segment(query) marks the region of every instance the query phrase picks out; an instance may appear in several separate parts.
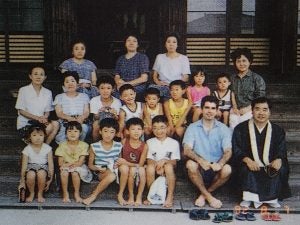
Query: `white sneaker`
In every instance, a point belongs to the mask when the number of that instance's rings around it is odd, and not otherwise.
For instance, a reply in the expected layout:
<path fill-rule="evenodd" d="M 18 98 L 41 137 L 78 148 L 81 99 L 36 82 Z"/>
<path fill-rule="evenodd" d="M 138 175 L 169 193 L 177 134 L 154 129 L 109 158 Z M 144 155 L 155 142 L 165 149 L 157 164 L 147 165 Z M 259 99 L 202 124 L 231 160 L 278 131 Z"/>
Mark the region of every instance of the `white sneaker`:
<path fill-rule="evenodd" d="M 247 201 L 243 200 L 244 201 L 240 202 L 240 206 L 242 207 L 249 208 L 251 204 L 251 201 Z"/>

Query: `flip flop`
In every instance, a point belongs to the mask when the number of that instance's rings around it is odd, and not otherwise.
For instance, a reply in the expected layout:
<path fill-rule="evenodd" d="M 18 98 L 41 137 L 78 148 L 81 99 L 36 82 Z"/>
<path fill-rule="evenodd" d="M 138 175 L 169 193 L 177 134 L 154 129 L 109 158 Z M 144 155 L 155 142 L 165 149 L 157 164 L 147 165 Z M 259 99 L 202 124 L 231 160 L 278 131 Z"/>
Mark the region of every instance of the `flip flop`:
<path fill-rule="evenodd" d="M 276 212 L 277 213 L 272 213 L 271 215 L 272 221 L 280 221 L 281 219 L 280 214 Z"/>
<path fill-rule="evenodd" d="M 236 214 L 235 219 L 242 221 L 245 221 L 247 218 L 246 219 L 247 213 L 240 212 L 242 213 Z"/>
<path fill-rule="evenodd" d="M 216 213 L 213 220 L 212 221 L 212 222 L 217 223 L 221 223 L 223 220 L 223 213 Z"/>
<path fill-rule="evenodd" d="M 207 210 L 205 209 L 194 209 L 190 211 L 189 214 L 189 218 L 193 220 L 209 220 L 210 218 L 210 217 Z"/>
<path fill-rule="evenodd" d="M 251 221 L 255 221 L 256 219 L 256 218 L 253 212 L 247 212 L 246 215 L 246 220 Z"/>
<path fill-rule="evenodd" d="M 263 214 L 262 215 L 262 219 L 266 221 L 272 221 L 272 217 L 271 213 L 265 213 Z"/>
<path fill-rule="evenodd" d="M 233 220 L 233 214 L 230 212 L 225 212 L 223 213 L 223 217 L 222 221 L 225 222 L 232 222 Z"/>

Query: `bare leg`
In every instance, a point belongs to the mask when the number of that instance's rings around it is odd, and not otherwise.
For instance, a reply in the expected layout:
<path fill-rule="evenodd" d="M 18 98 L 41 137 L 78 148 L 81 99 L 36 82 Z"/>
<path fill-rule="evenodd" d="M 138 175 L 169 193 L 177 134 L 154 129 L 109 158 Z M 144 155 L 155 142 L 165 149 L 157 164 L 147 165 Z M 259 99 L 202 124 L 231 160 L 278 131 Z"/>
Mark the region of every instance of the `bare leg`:
<path fill-rule="evenodd" d="M 149 190 L 152 183 L 154 182 L 155 178 L 155 165 L 153 164 L 149 164 L 148 166 L 147 164 L 146 171 L 146 181 L 148 190 Z M 144 203 L 146 205 L 150 205 L 151 203 L 147 200 L 145 200 Z"/>
<path fill-rule="evenodd" d="M 197 107 L 194 111 L 192 119 L 193 123 L 194 122 L 198 121 L 200 116 L 202 113 L 202 112 L 201 108 L 199 108 Z"/>
<path fill-rule="evenodd" d="M 213 192 L 214 191 L 218 188 L 220 187 L 227 182 L 230 177 L 231 173 L 231 167 L 227 164 L 226 163 L 223 167 L 215 177 L 211 185 L 208 189 L 209 192 Z"/>
<path fill-rule="evenodd" d="M 229 124 L 229 111 L 224 111 L 223 114 L 223 123 L 228 126 Z"/>
<path fill-rule="evenodd" d="M 166 165 L 165 163 L 164 169 L 165 171 L 168 188 L 168 191 L 166 199 L 163 205 L 164 207 L 169 208 L 173 206 L 174 194 L 175 189 L 175 185 L 176 179 L 174 171 L 174 166 L 171 164 L 167 163 Z"/>
<path fill-rule="evenodd" d="M 142 197 L 143 193 L 146 183 L 146 176 L 145 169 L 144 167 L 140 167 L 139 170 L 139 180 L 138 191 L 136 197 L 135 206 L 138 206 L 142 204 Z"/>
<path fill-rule="evenodd" d="M 119 165 L 120 178 L 119 191 L 117 197 L 119 204 L 122 205 L 122 206 L 127 204 L 127 203 L 124 199 L 124 191 L 126 187 L 128 179 L 129 169 L 130 168 L 126 165 L 121 165 L 120 167 Z"/>
<path fill-rule="evenodd" d="M 176 134 L 181 138 L 182 138 L 186 129 L 185 127 L 179 127 L 175 129 Z"/>
<path fill-rule="evenodd" d="M 26 202 L 32 202 L 34 198 L 35 194 L 35 185 L 36 175 L 35 171 L 30 170 L 30 171 L 27 172 L 26 177 L 26 184 L 28 188 L 29 192 L 29 196 L 26 198 Z"/>
<path fill-rule="evenodd" d="M 46 179 L 47 173 L 45 170 L 39 170 L 37 173 L 38 190 L 38 199 L 37 199 L 39 203 L 45 202 L 45 200 L 43 196 L 46 183 Z"/>
<path fill-rule="evenodd" d="M 69 172 L 67 171 L 62 171 L 60 175 L 61 177 L 61 184 L 63 195 L 63 202 L 66 203 L 71 202 L 69 197 L 68 186 L 68 182 Z"/>
<path fill-rule="evenodd" d="M 50 144 L 55 137 L 59 129 L 59 123 L 57 121 L 53 121 L 47 125 L 46 130 L 47 136 L 46 143 L 49 144 Z"/>
<path fill-rule="evenodd" d="M 130 167 L 129 171 L 128 182 L 128 190 L 129 194 L 128 203 L 129 205 L 133 205 L 134 203 L 134 178 L 136 170 L 136 167 Z"/>
<path fill-rule="evenodd" d="M 81 203 L 82 201 L 82 199 L 80 195 L 80 184 L 81 182 L 79 174 L 77 172 L 73 172 L 71 173 L 72 177 L 72 181 L 74 190 L 74 196 L 75 200 L 77 203 Z"/>

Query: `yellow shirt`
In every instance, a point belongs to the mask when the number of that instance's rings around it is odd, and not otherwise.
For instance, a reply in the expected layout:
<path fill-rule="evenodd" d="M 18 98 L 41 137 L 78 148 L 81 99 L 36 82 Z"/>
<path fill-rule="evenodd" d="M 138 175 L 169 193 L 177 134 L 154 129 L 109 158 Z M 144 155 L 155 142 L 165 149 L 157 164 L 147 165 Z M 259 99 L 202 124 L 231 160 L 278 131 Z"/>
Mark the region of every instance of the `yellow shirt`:
<path fill-rule="evenodd" d="M 174 126 L 175 126 L 184 113 L 185 111 L 188 107 L 188 99 L 184 99 L 183 105 L 179 108 L 177 107 L 172 99 L 170 99 L 169 102 L 169 108 L 172 119 L 172 122 Z"/>
<path fill-rule="evenodd" d="M 72 150 L 68 147 L 67 142 L 65 142 L 61 143 L 57 149 L 56 148 L 55 155 L 58 156 L 63 157 L 64 162 L 69 163 L 74 163 L 78 161 L 80 157 L 80 156 L 84 156 L 88 155 L 88 153 L 89 145 L 86 143 L 82 141 L 79 141 L 76 151 L 70 151 Z"/>

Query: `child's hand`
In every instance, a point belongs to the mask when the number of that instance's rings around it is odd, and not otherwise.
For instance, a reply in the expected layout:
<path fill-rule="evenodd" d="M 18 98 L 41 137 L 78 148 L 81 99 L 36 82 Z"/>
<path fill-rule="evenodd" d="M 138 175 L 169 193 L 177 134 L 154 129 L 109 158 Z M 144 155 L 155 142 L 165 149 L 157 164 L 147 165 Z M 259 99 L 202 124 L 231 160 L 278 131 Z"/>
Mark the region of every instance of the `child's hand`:
<path fill-rule="evenodd" d="M 81 125 L 84 121 L 84 117 L 83 116 L 79 116 L 76 118 L 77 122 L 79 122 Z"/>
<path fill-rule="evenodd" d="M 22 188 L 26 188 L 25 182 L 20 182 L 19 187 L 18 185 L 18 190 L 20 190 Z"/>
<path fill-rule="evenodd" d="M 51 183 L 52 181 L 52 179 L 51 179 L 47 181 L 45 186 L 44 191 L 48 191 Z"/>
<path fill-rule="evenodd" d="M 115 165 L 116 163 L 117 167 L 121 165 L 128 163 L 127 162 L 125 159 L 121 158 L 120 158 L 116 161 Z"/>
<path fill-rule="evenodd" d="M 239 115 L 240 113 L 238 109 L 236 108 L 233 109 L 234 114 Z"/>
<path fill-rule="evenodd" d="M 164 166 L 166 162 L 167 161 L 163 159 L 158 161 L 157 161 L 156 165 L 156 169 L 159 170 L 164 167 Z"/>

